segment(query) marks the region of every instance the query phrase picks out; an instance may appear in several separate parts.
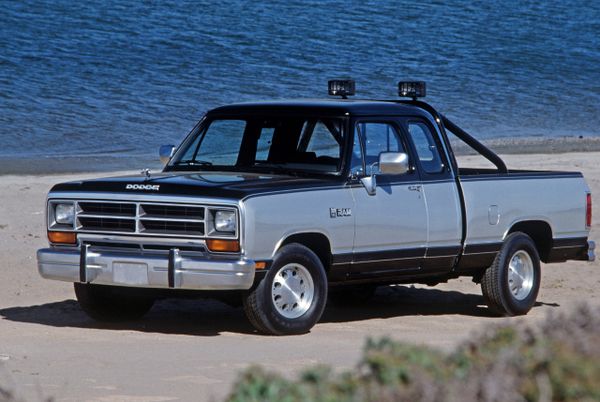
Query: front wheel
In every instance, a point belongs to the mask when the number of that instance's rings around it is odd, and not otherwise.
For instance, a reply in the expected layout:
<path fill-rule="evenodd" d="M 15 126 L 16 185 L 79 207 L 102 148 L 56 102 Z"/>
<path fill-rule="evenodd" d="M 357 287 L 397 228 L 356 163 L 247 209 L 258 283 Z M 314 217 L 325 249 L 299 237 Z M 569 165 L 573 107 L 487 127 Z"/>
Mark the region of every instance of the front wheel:
<path fill-rule="evenodd" d="M 244 309 L 249 320 L 255 328 L 264 333 L 278 335 L 299 334 L 308 332 L 319 320 L 324 310 L 327 298 L 327 280 L 325 271 L 321 262 L 314 252 L 303 245 L 292 243 L 281 248 L 276 255 L 272 265 L 265 277 L 255 288 L 248 291 L 243 300 Z"/>
<path fill-rule="evenodd" d="M 482 292 L 490 310 L 498 314 L 506 316 L 524 315 L 534 306 L 541 282 L 540 269 L 540 259 L 535 244 L 529 236 L 520 232 L 516 232 L 507 236 L 501 249 L 491 266 L 484 273 L 481 284 Z"/>
<path fill-rule="evenodd" d="M 74 283 L 74 288 L 77 300 L 83 311 L 92 318 L 98 321 L 115 322 L 139 319 L 149 311 L 154 303 L 154 298 L 147 294 L 146 289 L 138 289 L 104 285 L 98 285 L 83 283 Z"/>

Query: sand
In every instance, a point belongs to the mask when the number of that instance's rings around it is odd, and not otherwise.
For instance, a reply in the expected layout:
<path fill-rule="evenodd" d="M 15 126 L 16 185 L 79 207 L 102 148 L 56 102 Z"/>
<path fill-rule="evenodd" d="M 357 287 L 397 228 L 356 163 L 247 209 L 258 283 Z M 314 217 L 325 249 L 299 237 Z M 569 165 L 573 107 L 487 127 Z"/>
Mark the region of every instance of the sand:
<path fill-rule="evenodd" d="M 567 310 L 582 302 L 599 303 L 600 263 L 570 262 L 543 266 L 542 286 L 537 305 L 525 318 L 497 318 L 489 316 L 483 303 L 479 286 L 464 278 L 434 287 L 393 287 L 380 290 L 373 301 L 361 307 L 344 309 L 328 307 L 322 320 L 309 334 L 292 337 L 272 337 L 255 334 L 240 310 L 209 300 L 161 301 L 142 321 L 117 325 L 99 324 L 86 317 L 75 302 L 71 284 L 45 280 L 37 274 L 35 251 L 46 245 L 44 217 L 45 195 L 52 184 L 66 180 L 98 176 L 78 173 L 68 175 L 0 176 L 0 257 L 0 385 L 14 390 L 27 400 L 41 400 L 44 396 L 67 401 L 121 401 L 222 400 L 241 370 L 255 363 L 287 375 L 294 375 L 308 365 L 327 364 L 342 370 L 356 365 L 367 337 L 389 336 L 394 339 L 449 350 L 486 325 L 522 320 L 534 322 L 544 319 L 549 313 Z M 600 152 L 583 153 L 504 155 L 509 168 L 582 170 L 594 194 L 600 194 Z M 595 224 L 590 238 L 596 238 L 599 227 Z M 465 163 L 472 164 L 476 158 L 466 156 Z"/>

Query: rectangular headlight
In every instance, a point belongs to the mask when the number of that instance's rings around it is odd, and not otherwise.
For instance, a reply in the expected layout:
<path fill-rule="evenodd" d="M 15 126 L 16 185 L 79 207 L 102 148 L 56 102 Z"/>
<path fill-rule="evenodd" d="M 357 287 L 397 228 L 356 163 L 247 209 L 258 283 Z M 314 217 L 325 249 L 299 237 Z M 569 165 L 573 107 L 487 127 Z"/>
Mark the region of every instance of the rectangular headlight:
<path fill-rule="evenodd" d="M 236 214 L 234 211 L 224 210 L 217 210 L 215 213 L 214 224 L 215 230 L 219 232 L 231 233 L 235 233 L 237 227 Z"/>
<path fill-rule="evenodd" d="M 69 225 L 73 225 L 75 216 L 75 209 L 73 203 L 55 203 L 54 206 L 54 219 L 58 224 Z"/>

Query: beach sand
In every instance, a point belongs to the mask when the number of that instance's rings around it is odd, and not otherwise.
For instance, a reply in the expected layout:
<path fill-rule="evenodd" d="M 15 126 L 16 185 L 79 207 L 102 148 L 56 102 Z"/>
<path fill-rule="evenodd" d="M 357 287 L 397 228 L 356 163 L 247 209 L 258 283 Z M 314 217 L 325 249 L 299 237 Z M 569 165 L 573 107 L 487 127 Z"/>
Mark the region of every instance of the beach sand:
<path fill-rule="evenodd" d="M 161 301 L 142 321 L 117 325 L 96 323 L 83 314 L 75 301 L 71 284 L 41 279 L 37 272 L 35 254 L 37 249 L 46 246 L 44 215 L 46 193 L 53 184 L 66 180 L 97 177 L 98 173 L 72 174 L 0 176 L 0 257 L 0 386 L 13 390 L 29 401 L 48 397 L 69 401 L 122 401 L 219 400 L 226 395 L 240 370 L 252 364 L 260 364 L 271 370 L 288 375 L 296 374 L 308 365 L 327 364 L 342 370 L 356 365 L 367 337 L 389 336 L 394 339 L 449 350 L 486 325 L 522 320 L 529 322 L 544 320 L 548 313 L 566 311 L 581 302 L 599 303 L 600 263 L 570 262 L 543 266 L 542 287 L 538 298 L 539 304 L 524 318 L 491 318 L 484 307 L 479 286 L 464 278 L 431 288 L 402 286 L 381 289 L 373 301 L 363 307 L 343 309 L 328 307 L 322 321 L 309 334 L 292 337 L 269 337 L 255 334 L 241 310 L 210 300 Z M 600 194 L 600 152 L 504 155 L 508 168 L 567 170 L 582 171 L 594 194 Z M 468 156 L 459 160 L 471 166 L 477 158 Z M 595 224 L 590 238 L 597 238 L 599 226 Z"/>

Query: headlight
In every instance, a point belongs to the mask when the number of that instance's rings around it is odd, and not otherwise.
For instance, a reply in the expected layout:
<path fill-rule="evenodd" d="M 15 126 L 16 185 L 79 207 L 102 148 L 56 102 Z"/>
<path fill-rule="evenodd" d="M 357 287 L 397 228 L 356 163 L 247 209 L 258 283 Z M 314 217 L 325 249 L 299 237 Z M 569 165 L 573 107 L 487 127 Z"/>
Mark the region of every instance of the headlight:
<path fill-rule="evenodd" d="M 69 225 L 73 225 L 74 221 L 75 212 L 74 208 L 74 204 L 70 203 L 59 203 L 55 205 L 54 216 L 56 223 L 61 224 Z"/>
<path fill-rule="evenodd" d="M 214 226 L 216 231 L 220 232 L 235 233 L 237 224 L 236 219 L 236 215 L 234 211 L 230 211 L 218 210 L 215 214 Z"/>

